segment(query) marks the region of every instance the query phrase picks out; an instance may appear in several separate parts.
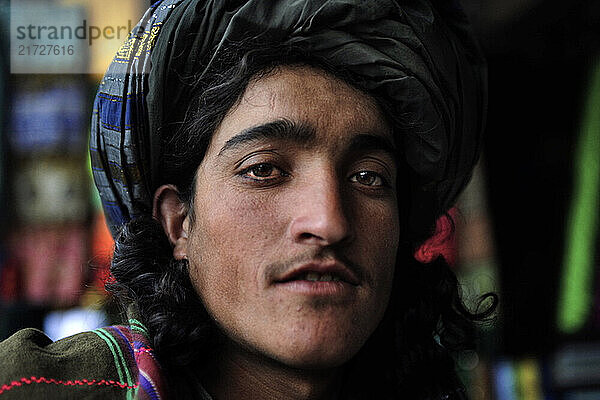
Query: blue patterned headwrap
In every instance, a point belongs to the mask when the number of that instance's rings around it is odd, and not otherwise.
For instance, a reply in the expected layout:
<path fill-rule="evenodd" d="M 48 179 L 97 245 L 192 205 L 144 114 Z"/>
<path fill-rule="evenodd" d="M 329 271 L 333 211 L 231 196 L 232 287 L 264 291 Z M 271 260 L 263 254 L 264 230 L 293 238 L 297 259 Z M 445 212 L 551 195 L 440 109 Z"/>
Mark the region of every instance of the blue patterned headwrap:
<path fill-rule="evenodd" d="M 471 37 L 464 14 L 450 1 L 443 7 L 422 0 L 162 0 L 151 6 L 116 55 L 99 87 L 92 117 L 90 148 L 93 172 L 111 232 L 116 235 L 121 225 L 134 218 L 152 213 L 153 192 L 162 182 L 157 182 L 161 152 L 159 129 L 181 107 L 187 88 L 181 77 L 195 76 L 200 80 L 227 44 L 263 37 L 272 42 L 291 44 L 309 54 L 360 77 L 363 89 L 385 99 L 392 107 L 392 118 L 401 116 L 403 127 L 395 130 L 396 141 L 401 147 L 413 181 L 411 215 L 425 215 L 428 223 L 452 206 L 457 196 L 469 180 L 480 149 L 486 104 L 485 65 L 475 41 Z"/>

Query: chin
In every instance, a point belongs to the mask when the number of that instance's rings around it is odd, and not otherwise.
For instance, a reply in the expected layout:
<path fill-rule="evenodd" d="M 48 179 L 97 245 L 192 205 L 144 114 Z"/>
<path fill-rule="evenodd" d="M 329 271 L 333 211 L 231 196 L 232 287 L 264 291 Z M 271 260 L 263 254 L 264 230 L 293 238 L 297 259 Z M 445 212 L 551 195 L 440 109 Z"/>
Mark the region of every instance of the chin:
<path fill-rule="evenodd" d="M 356 355 L 366 340 L 343 340 L 343 336 L 321 338 L 313 337 L 301 341 L 297 336 L 293 342 L 294 345 L 283 351 L 283 347 L 278 348 L 280 351 L 275 356 L 276 359 L 284 364 L 294 368 L 303 369 L 328 369 L 342 366 Z"/>
<path fill-rule="evenodd" d="M 338 310 L 331 312 L 321 312 L 302 318 L 289 320 L 282 318 L 279 325 L 272 328 L 270 337 L 263 337 L 263 347 L 264 353 L 270 354 L 275 359 L 291 367 L 302 369 L 323 369 L 339 367 L 351 360 L 361 349 L 376 328 L 378 319 L 366 320 L 354 317 L 355 313 L 342 313 Z"/>
<path fill-rule="evenodd" d="M 337 368 L 342 366 L 352 358 L 355 354 L 355 352 L 350 353 L 345 351 L 335 354 L 311 353 L 313 352 L 282 356 L 278 357 L 278 361 L 292 368 L 304 370 L 320 370 Z"/>

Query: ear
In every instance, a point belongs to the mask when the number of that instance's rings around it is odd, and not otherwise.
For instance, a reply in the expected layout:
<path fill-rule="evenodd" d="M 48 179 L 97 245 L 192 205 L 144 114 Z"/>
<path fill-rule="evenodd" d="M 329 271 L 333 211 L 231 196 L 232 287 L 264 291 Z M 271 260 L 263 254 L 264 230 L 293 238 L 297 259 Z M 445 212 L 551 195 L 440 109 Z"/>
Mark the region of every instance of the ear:
<path fill-rule="evenodd" d="M 153 203 L 153 217 L 157 219 L 161 224 L 171 244 L 174 246 L 173 253 L 174 258 L 179 260 L 187 258 L 187 244 L 189 224 L 186 206 L 180 201 L 178 189 L 173 185 L 162 185 L 155 192 Z"/>

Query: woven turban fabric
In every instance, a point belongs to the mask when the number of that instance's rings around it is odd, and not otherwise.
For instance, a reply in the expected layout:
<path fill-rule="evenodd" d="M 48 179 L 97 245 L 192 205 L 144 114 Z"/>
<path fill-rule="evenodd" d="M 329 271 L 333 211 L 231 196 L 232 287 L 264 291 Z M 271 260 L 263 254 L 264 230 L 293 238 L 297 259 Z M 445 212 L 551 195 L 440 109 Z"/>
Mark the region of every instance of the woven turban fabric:
<path fill-rule="evenodd" d="M 328 65 L 348 71 L 361 79 L 362 89 L 385 99 L 391 105 L 392 121 L 401 116 L 403 128 L 395 129 L 396 140 L 412 176 L 412 214 L 431 223 L 442 213 L 450 208 L 468 181 L 478 157 L 486 107 L 485 64 L 462 11 L 451 0 L 442 8 L 424 0 L 397 1 L 382 0 L 165 0 L 156 2 L 145 14 L 116 55 L 99 87 L 92 118 L 90 149 L 93 172 L 111 232 L 115 235 L 121 225 L 134 218 L 151 213 L 153 192 L 162 182 L 156 182 L 162 144 L 157 132 L 170 115 L 178 113 L 187 87 L 180 77 L 193 76 L 200 79 L 227 45 L 253 38 L 265 38 L 272 42 L 292 45 L 306 53 L 327 61 Z"/>

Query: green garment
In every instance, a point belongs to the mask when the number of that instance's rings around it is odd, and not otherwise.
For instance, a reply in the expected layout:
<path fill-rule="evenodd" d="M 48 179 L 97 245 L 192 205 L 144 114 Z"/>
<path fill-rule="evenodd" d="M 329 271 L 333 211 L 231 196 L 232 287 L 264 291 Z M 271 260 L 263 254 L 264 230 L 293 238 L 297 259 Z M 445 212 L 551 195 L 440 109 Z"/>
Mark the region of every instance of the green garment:
<path fill-rule="evenodd" d="M 159 364 L 152 348 L 147 329 L 138 320 L 130 319 L 128 325 L 107 327 L 75 335 L 53 342 L 37 329 L 26 329 L 18 332 L 0 344 L 0 400 L 29 398 L 40 399 L 114 399 L 137 400 L 166 400 L 168 396 L 164 372 Z M 210 400 L 210 397 L 201 385 L 196 375 L 191 371 L 184 377 L 187 392 L 196 400 Z"/>
<path fill-rule="evenodd" d="M 127 388 L 119 386 L 119 374 L 110 350 L 105 341 L 95 332 L 86 332 L 53 342 L 39 330 L 30 328 L 19 331 L 0 344 L 0 400 L 17 399 L 126 399 Z"/>

